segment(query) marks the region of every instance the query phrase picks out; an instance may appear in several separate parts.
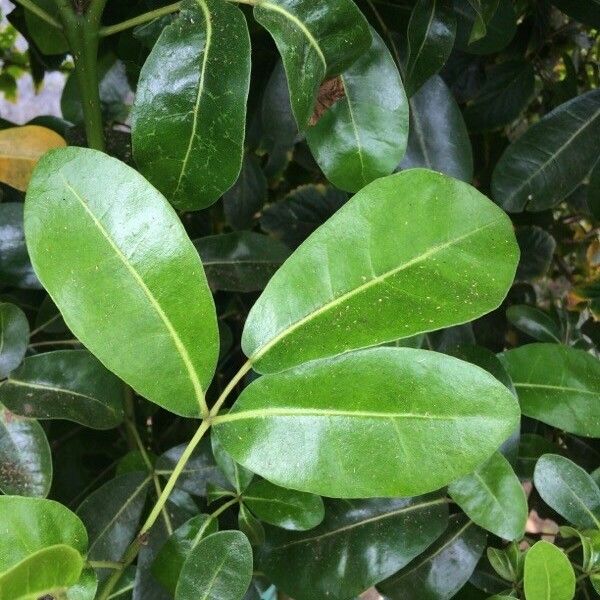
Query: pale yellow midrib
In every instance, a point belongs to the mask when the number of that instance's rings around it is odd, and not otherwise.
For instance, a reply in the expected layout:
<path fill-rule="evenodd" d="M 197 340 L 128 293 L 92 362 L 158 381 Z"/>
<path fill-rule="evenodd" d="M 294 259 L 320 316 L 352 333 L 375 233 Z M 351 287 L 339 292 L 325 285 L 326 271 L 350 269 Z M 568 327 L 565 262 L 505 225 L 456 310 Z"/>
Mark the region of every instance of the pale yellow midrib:
<path fill-rule="evenodd" d="M 347 292 L 334 299 L 290 325 L 253 353 L 249 360 L 251 363 L 255 363 L 280 341 L 289 335 L 298 328 L 327 311 L 337 306 L 353 296 L 361 293 L 365 290 L 384 281 L 402 271 L 421 262 L 443 250 L 463 241 L 465 239 L 501 222 L 503 219 L 496 219 L 463 235 L 442 244 L 433 247 L 419 255 L 386 272 Z"/>
<path fill-rule="evenodd" d="M 197 401 L 202 412 L 204 405 L 204 393 L 200 382 L 188 352 L 168 317 L 140 275 L 130 263 L 120 249 L 114 242 L 102 224 L 90 209 L 85 201 L 62 175 L 62 178 L 66 186 L 76 198 L 95 225 L 114 251 L 117 256 L 142 290 L 156 312 L 159 316 L 166 328 L 186 368 L 196 396 Z"/>

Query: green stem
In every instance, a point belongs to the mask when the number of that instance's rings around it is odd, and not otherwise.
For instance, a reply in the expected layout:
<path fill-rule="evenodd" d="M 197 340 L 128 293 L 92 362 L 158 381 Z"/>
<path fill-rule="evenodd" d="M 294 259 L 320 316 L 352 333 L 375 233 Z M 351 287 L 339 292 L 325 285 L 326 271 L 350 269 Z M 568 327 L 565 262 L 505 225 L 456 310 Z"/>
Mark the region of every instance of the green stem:
<path fill-rule="evenodd" d="M 90 567 L 98 569 L 103 568 L 117 570 L 122 568 L 122 563 L 118 562 L 108 561 L 89 561 L 87 563 Z"/>
<path fill-rule="evenodd" d="M 58 21 L 47 12 L 39 6 L 32 0 L 14 0 L 15 3 L 19 4 L 44 21 L 48 24 L 60 30 L 62 29 L 62 24 Z"/>
<path fill-rule="evenodd" d="M 150 11 L 127 20 L 110 26 L 101 27 L 99 33 L 100 37 L 106 37 L 149 22 L 161 17 L 180 10 L 182 2 L 181 1 Z"/>
<path fill-rule="evenodd" d="M 28 347 L 33 348 L 49 346 L 64 345 L 78 345 L 82 343 L 76 339 L 70 339 L 68 340 L 52 340 L 40 342 L 31 343 Z"/>
<path fill-rule="evenodd" d="M 211 409 L 209 417 L 213 418 L 218 415 L 218 413 L 222 405 L 239 382 L 252 368 L 252 361 L 247 361 L 240 369 L 225 388 Z"/>

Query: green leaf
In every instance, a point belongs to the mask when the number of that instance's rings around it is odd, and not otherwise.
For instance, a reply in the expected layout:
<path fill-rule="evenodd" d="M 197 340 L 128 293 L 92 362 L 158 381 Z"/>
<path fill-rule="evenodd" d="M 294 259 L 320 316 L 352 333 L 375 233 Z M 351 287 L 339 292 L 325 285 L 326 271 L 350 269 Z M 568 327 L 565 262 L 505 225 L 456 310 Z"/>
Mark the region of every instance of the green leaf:
<path fill-rule="evenodd" d="M 552 0 L 552 3 L 572 18 L 598 29 L 600 28 L 600 3 L 596 0 Z"/>
<path fill-rule="evenodd" d="M 26 247 L 23 226 L 23 204 L 10 202 L 0 203 L 0 279 L 4 284 L 26 289 L 37 289 L 41 287 L 31 265 Z"/>
<path fill-rule="evenodd" d="M 272 34 L 282 58 L 289 86 L 292 110 L 300 130 L 304 130 L 311 119 L 320 85 L 326 79 L 340 74 L 352 65 L 371 46 L 371 38 L 367 22 L 352 0 L 329 0 L 326 6 L 316 9 L 312 0 L 262 0 L 254 7 L 254 18 Z"/>
<path fill-rule="evenodd" d="M 534 474 L 534 484 L 545 503 L 574 525 L 581 528 L 600 529 L 600 489 L 588 473 L 576 464 L 568 459 L 557 454 L 544 454 L 537 462 Z"/>
<path fill-rule="evenodd" d="M 43 54 L 50 55 L 59 54 L 63 54 L 69 51 L 69 45 L 62 31 L 49 24 L 28 10 L 25 10 L 25 19 L 27 26 L 27 31 Z M 56 20 L 60 21 L 59 13 L 56 4 L 51 0 L 33 0 L 33 3 L 50 15 Z"/>
<path fill-rule="evenodd" d="M 468 0 L 476 14 L 474 23 L 469 38 L 469 45 L 485 37 L 487 33 L 487 25 L 493 17 L 498 7 L 499 0 Z"/>
<path fill-rule="evenodd" d="M 26 358 L 21 367 L 11 373 L 9 377 L 0 388 L 0 401 L 16 414 L 41 419 L 67 419 L 95 429 L 107 429 L 115 427 L 120 424 L 123 418 L 123 409 L 124 387 L 121 381 L 111 373 L 93 356 L 85 350 L 59 350 Z"/>
<path fill-rule="evenodd" d="M 254 473 L 242 467 L 235 462 L 226 450 L 222 446 L 218 438 L 213 431 L 211 435 L 211 442 L 213 455 L 217 464 L 230 483 L 234 486 L 235 490 L 239 494 L 246 489 L 254 477 Z"/>
<path fill-rule="evenodd" d="M 493 172 L 492 185 L 492 197 L 508 212 L 520 212 L 524 210 L 535 212 L 551 208 L 571 194 L 588 174 L 598 158 L 597 141 L 600 136 L 600 90 L 592 90 L 562 104 L 533 125 L 504 151 Z"/>
<path fill-rule="evenodd" d="M 583 532 L 568 526 L 561 526 L 560 531 L 561 537 L 566 539 L 576 537 L 581 544 L 582 562 L 583 571 L 589 573 L 592 571 L 597 570 L 600 565 L 600 531 L 596 529 Z"/>
<path fill-rule="evenodd" d="M 575 574 L 567 556 L 557 547 L 550 543 L 542 540 L 537 542 L 526 554 L 525 563 L 524 588 L 526 600 L 572 600 L 575 593 Z"/>
<path fill-rule="evenodd" d="M 245 388 L 230 412 L 214 419 L 215 432 L 226 450 L 241 464 L 278 485 L 321 495 L 344 498 L 415 495 L 432 491 L 469 472 L 489 456 L 516 427 L 520 415 L 514 395 L 487 372 L 459 360 L 436 353 L 405 348 L 377 348 L 310 363 L 273 375 L 261 377 Z"/>
<path fill-rule="evenodd" d="M 523 536 L 528 515 L 527 500 L 522 486 L 507 459 L 497 451 L 484 463 L 477 468 L 473 473 L 451 483 L 448 488 L 449 495 L 475 523 L 505 540 L 519 540 Z"/>
<path fill-rule="evenodd" d="M 36 600 L 49 596 L 53 598 L 59 593 L 65 592 L 68 587 L 78 582 L 84 563 L 81 553 L 67 545 L 55 545 L 37 551 L 7 571 L 0 574 L 0 597 L 12 600 Z"/>
<path fill-rule="evenodd" d="M 198 600 L 198 598 L 206 598 L 212 600 L 241 600 L 249 587 L 251 581 L 253 568 L 252 549 L 246 537 L 240 531 L 224 531 L 209 535 L 200 541 L 184 563 L 176 589 L 175 600 Z"/>
<path fill-rule="evenodd" d="M 409 101 L 410 111 L 410 120 L 408 144 L 406 154 L 399 167 L 403 169 L 418 167 L 425 167 L 465 181 L 470 182 L 473 176 L 473 160 L 471 144 L 462 114 L 453 96 L 440 76 L 432 76 Z"/>
<path fill-rule="evenodd" d="M 263 525 L 261 523 L 243 503 L 239 504 L 238 523 L 238 528 L 247 536 L 252 546 L 259 546 L 263 544 L 265 540 L 265 533 Z"/>
<path fill-rule="evenodd" d="M 522 479 L 533 479 L 534 470 L 538 459 L 545 453 L 557 453 L 558 447 L 554 443 L 537 434 L 531 434 L 525 433 L 521 435 L 520 440 L 516 470 L 518 476 Z"/>
<path fill-rule="evenodd" d="M 288 257 L 290 253 L 289 247 L 280 242 L 264 235 L 248 231 L 241 231 L 232 233 L 203 237 L 194 242 L 201 257 L 210 286 L 214 290 L 245 292 L 258 291 L 263 289 L 272 276 Z"/>
<path fill-rule="evenodd" d="M 535 84 L 534 69 L 531 62 L 520 59 L 511 59 L 494 66 L 489 71 L 486 81 L 470 104 L 466 108 L 464 116 L 470 131 L 478 132 L 496 129 L 508 125 L 517 118 L 533 98 L 535 91 Z"/>
<path fill-rule="evenodd" d="M 164 29 L 142 69 L 132 116 L 132 133 L 133 153 L 140 170 L 180 210 L 197 210 L 211 205 L 237 180 L 242 165 L 246 108 L 250 77 L 250 40 L 244 15 L 234 4 L 218 0 L 186 0 L 178 19 Z"/>
<path fill-rule="evenodd" d="M 549 316 L 546 313 L 535 307 L 524 305 L 513 305 L 507 309 L 506 315 L 509 322 L 513 324 L 516 328 L 533 338 L 542 342 L 557 343 L 561 343 L 561 333 L 559 325 Z"/>
<path fill-rule="evenodd" d="M 249 314 L 242 337 L 242 347 L 258 372 L 278 371 L 306 361 L 402 338 L 471 320 L 490 311 L 499 305 L 512 282 L 518 258 L 518 251 L 510 221 L 502 211 L 472 187 L 431 171 L 416 169 L 377 180 L 359 192 L 297 249 L 271 280 Z"/>
<path fill-rule="evenodd" d="M 343 97 L 337 101 L 321 115 L 316 124 L 307 129 L 306 138 L 312 153 L 328 180 L 341 189 L 352 192 L 356 192 L 375 179 L 392 173 L 404 155 L 408 136 L 408 105 L 401 79 L 393 58 L 378 34 L 372 29 L 372 43 L 370 48 L 339 76 Z"/>
<path fill-rule="evenodd" d="M 133 387 L 139 394 L 175 413 L 186 416 L 199 416 L 204 402 L 204 391 L 212 379 L 218 354 L 218 331 L 215 310 L 199 257 L 176 214 L 164 198 L 134 170 L 117 160 L 93 150 L 71 147 L 46 154 L 38 164 L 27 193 L 25 225 L 29 251 L 37 273 L 76 337 L 111 370 Z M 63 226 L 67 221 L 70 228 L 66 235 Z"/>
<path fill-rule="evenodd" d="M 586 352 L 556 344 L 545 344 L 535 343 L 502 353 L 500 357 L 507 369 L 517 390 L 522 413 L 527 416 L 572 433 L 583 436 L 600 437 L 600 361 Z"/>
<path fill-rule="evenodd" d="M 22 310 L 13 304 L 0 302 L 0 380 L 6 378 L 12 370 L 18 367 L 25 355 L 29 340 L 29 325 L 26 317 Z"/>
<path fill-rule="evenodd" d="M 465 584 L 473 572 L 483 552 L 486 542 L 486 534 L 463 515 L 452 517 L 444 534 L 420 555 L 396 574 L 376 587 L 390 600 L 438 600 L 444 598 L 452 598 Z"/>
<path fill-rule="evenodd" d="M 406 66 L 405 83 L 406 92 L 409 97 L 413 96 L 429 78 L 439 72 L 450 55 L 453 47 L 456 33 L 456 19 L 448 0 L 418 0 L 412 10 L 407 32 L 408 52 L 408 57 Z"/>
<path fill-rule="evenodd" d="M 48 495 L 52 481 L 52 458 L 49 444 L 44 431 L 37 421 L 22 418 L 15 415 L 10 412 L 0 404 L 0 489 L 4 494 L 12 495 L 44 497 Z"/>
<path fill-rule="evenodd" d="M 86 526 L 89 534 L 90 542 L 88 556 L 89 560 L 106 561 L 120 561 L 126 549 L 135 536 L 140 518 L 144 507 L 150 479 L 145 473 L 133 472 L 119 476 L 107 482 L 87 497 L 77 510 L 78 515 Z M 106 574 L 106 570 L 100 569 L 99 574 L 101 580 Z"/>
<path fill-rule="evenodd" d="M 525 554 L 519 548 L 517 543 L 513 542 L 504 549 L 500 549 L 491 547 L 487 547 L 487 557 L 491 565 L 498 574 L 503 578 L 508 581 L 518 585 L 521 581 L 523 577 L 524 560 Z"/>
<path fill-rule="evenodd" d="M 270 527 L 266 528 L 267 540 L 259 555 L 259 567 L 276 586 L 298 600 L 313 600 L 317 598 L 348 598 L 359 594 L 369 587 L 391 575 L 418 555 L 442 533 L 447 524 L 448 508 L 444 498 L 437 494 L 419 498 L 328 501 L 325 519 L 318 528 L 305 532 L 292 532 Z"/>
<path fill-rule="evenodd" d="M 322 499 L 318 496 L 280 487 L 260 478 L 255 478 L 242 495 L 242 500 L 255 515 L 264 522 L 289 530 L 306 530 L 314 528 L 321 523 L 324 517 L 324 507 Z"/>
<path fill-rule="evenodd" d="M 218 521 L 205 514 L 200 514 L 187 521 L 172 534 L 157 555 L 152 567 L 152 573 L 164 588 L 174 595 L 180 573 L 186 559 L 204 537 L 218 531 Z"/>
<path fill-rule="evenodd" d="M 550 233 L 536 226 L 529 227 L 520 227 L 516 229 L 516 237 L 520 248 L 521 254 L 520 261 L 517 270 L 516 278 L 523 280 L 533 280 L 545 276 L 551 266 L 552 260 L 556 246 L 556 242 Z"/>

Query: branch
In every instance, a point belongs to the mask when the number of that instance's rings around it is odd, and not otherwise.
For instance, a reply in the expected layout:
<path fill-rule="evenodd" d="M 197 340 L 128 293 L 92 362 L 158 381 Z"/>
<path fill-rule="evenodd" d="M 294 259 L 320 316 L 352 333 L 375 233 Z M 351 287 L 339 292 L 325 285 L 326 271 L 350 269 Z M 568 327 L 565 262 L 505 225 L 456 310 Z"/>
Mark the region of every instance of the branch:
<path fill-rule="evenodd" d="M 106 37 L 126 30 L 149 22 L 161 17 L 180 10 L 182 2 L 180 1 L 167 6 L 156 9 L 117 24 L 103 27 L 101 27 L 99 33 L 100 37 Z"/>

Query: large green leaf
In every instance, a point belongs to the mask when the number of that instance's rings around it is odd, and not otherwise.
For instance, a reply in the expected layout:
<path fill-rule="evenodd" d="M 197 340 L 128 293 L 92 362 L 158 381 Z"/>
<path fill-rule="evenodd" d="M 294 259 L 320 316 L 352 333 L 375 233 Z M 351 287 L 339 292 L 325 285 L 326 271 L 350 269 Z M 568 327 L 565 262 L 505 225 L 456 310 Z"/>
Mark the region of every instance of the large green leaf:
<path fill-rule="evenodd" d="M 473 572 L 483 552 L 486 542 L 486 534 L 471 521 L 460 515 L 452 517 L 447 529 L 439 539 L 398 573 L 377 586 L 389 600 L 445 600 L 453 597 L 456 593 L 467 581 Z"/>
<path fill-rule="evenodd" d="M 245 389 L 229 413 L 214 418 L 214 428 L 223 445 L 238 462 L 278 485 L 331 497 L 364 497 L 416 495 L 437 489 L 460 476 L 469 473 L 492 453 L 516 427 L 519 417 L 517 402 L 512 394 L 490 374 L 470 364 L 436 353 L 406 348 L 377 348 L 310 363 L 273 375 L 261 377 Z"/>
<path fill-rule="evenodd" d="M 399 167 L 405 169 L 416 167 L 425 167 L 465 181 L 470 182 L 473 176 L 473 160 L 471 144 L 462 114 L 452 94 L 440 76 L 432 76 L 409 101 L 410 111 L 410 120 L 408 144 L 405 156 Z"/>
<path fill-rule="evenodd" d="M 300 246 L 271 280 L 249 314 L 242 337 L 242 348 L 260 373 L 277 371 L 309 360 L 398 339 L 468 321 L 492 310 L 502 301 L 513 279 L 518 258 L 518 249 L 509 218 L 483 195 L 468 185 L 431 171 L 416 169 L 377 180 L 359 192 Z"/>
<path fill-rule="evenodd" d="M 25 12 L 25 19 L 27 26 L 27 31 L 43 54 L 53 55 L 54 54 L 63 54 L 69 52 L 69 45 L 62 31 L 51 25 L 27 9 Z M 51 15 L 55 20 L 60 21 L 58 8 L 53 0 L 33 0 L 34 4 Z"/>
<path fill-rule="evenodd" d="M 8 376 L 11 371 L 19 366 L 25 355 L 29 340 L 29 325 L 26 317 L 22 310 L 14 304 L 6 303 L 0 303 L 0 380 Z"/>
<path fill-rule="evenodd" d="M 537 279 L 546 275 L 552 263 L 552 259 L 556 248 L 556 242 L 552 235 L 540 227 L 534 226 L 518 227 L 515 232 L 521 253 L 520 261 L 517 270 L 516 278 L 527 280 Z"/>
<path fill-rule="evenodd" d="M 575 463 L 564 457 L 554 454 L 544 454 L 537 462 L 534 473 L 534 481 L 536 488 L 545 503 L 574 525 L 583 529 L 600 529 L 600 489 L 596 483 L 589 474 Z"/>
<path fill-rule="evenodd" d="M 442 496 L 437 494 L 419 498 L 328 501 L 325 520 L 318 528 L 305 532 L 290 532 L 270 527 L 266 528 L 267 535 L 266 542 L 259 555 L 259 567 L 278 587 L 298 600 L 312 600 L 316 598 L 349 598 L 357 595 L 369 587 L 391 575 L 419 554 L 440 535 L 447 525 L 448 513 L 447 503 Z"/>
<path fill-rule="evenodd" d="M 152 567 L 152 573 L 165 589 L 174 595 L 181 570 L 186 559 L 202 539 L 218 530 L 218 521 L 205 514 L 201 514 L 192 518 L 177 529 L 168 539 L 157 555 Z"/>
<path fill-rule="evenodd" d="M 300 130 L 304 130 L 312 116 L 320 85 L 326 78 L 338 75 L 352 65 L 370 46 L 371 38 L 367 22 L 352 0 L 330 0 L 325 4 L 319 4 L 311 0 L 262 0 L 254 7 L 254 18 L 272 34 L 282 58 L 288 81 L 292 109 Z"/>
<path fill-rule="evenodd" d="M 506 149 L 494 169 L 492 181 L 492 196 L 506 210 L 511 212 L 532 211 L 541 211 L 552 207 L 572 193 L 588 174 L 598 158 L 597 140 L 600 136 L 600 90 L 592 90 L 562 104 L 533 125 L 519 138 Z"/>
<path fill-rule="evenodd" d="M 341 189 L 356 192 L 375 179 L 392 173 L 404 155 L 408 134 L 408 105 L 401 79 L 393 58 L 378 34 L 372 30 L 372 46 L 349 68 L 339 76 L 344 96 L 337 101 L 319 118 L 317 123 L 306 130 L 306 138 L 313 155 L 329 181 Z"/>
<path fill-rule="evenodd" d="M 561 343 L 561 333 L 559 325 L 549 316 L 544 312 L 536 307 L 525 305 L 513 305 L 507 309 L 506 315 L 509 322 L 522 332 L 539 341 L 553 343 Z"/>
<path fill-rule="evenodd" d="M 526 600 L 572 600 L 575 593 L 575 574 L 567 556 L 556 546 L 544 540 L 538 542 L 527 552 L 525 560 L 524 587 Z"/>
<path fill-rule="evenodd" d="M 212 452 L 216 462 L 222 472 L 226 477 L 230 484 L 233 485 L 235 490 L 239 494 L 248 487 L 254 476 L 254 474 L 241 466 L 233 460 L 229 454 L 222 446 L 218 438 L 213 431 L 211 438 Z"/>
<path fill-rule="evenodd" d="M 448 490 L 451 497 L 473 521 L 485 529 L 504 539 L 511 540 L 520 540 L 524 534 L 528 513 L 527 500 L 523 489 L 509 462 L 497 451 L 484 463 L 477 468 L 474 472 L 451 483 Z"/>
<path fill-rule="evenodd" d="M 251 582 L 253 568 L 252 549 L 246 537 L 240 531 L 224 531 L 209 535 L 201 540 L 192 551 L 183 566 L 176 589 L 175 600 L 197 600 L 201 598 L 213 600 L 241 600 L 245 594 Z"/>
<path fill-rule="evenodd" d="M 211 205 L 235 182 L 240 172 L 243 156 L 246 107 L 250 77 L 250 43 L 246 21 L 240 9 L 231 3 L 218 0 L 186 0 L 178 19 L 164 29 L 142 69 L 132 116 L 132 138 L 134 155 L 141 172 L 166 195 L 178 209 L 195 210 Z"/>
<path fill-rule="evenodd" d="M 536 344 L 523 346 L 500 355 L 515 385 L 523 414 L 558 428 L 583 436 L 600 437 L 600 362 L 593 356 L 583 351 L 556 344 Z"/>
<path fill-rule="evenodd" d="M 95 357 L 85 350 L 61 350 L 28 357 L 18 369 L 13 372 L 0 388 L 0 402 L 4 403 L 11 411 L 23 416 L 41 419 L 66 419 L 97 429 L 108 429 L 116 426 L 123 420 L 123 409 L 124 387 L 121 381 L 106 369 Z"/>
<path fill-rule="evenodd" d="M 214 306 L 199 257 L 175 213 L 161 194 L 134 170 L 117 160 L 93 150 L 72 147 L 46 154 L 38 165 L 28 189 L 25 212 L 25 228 L 29 251 L 36 271 L 73 332 L 102 362 L 143 396 L 177 414 L 196 417 L 200 414 L 205 390 L 212 378 L 218 354 L 218 331 Z"/>
<path fill-rule="evenodd" d="M 46 497 L 49 491 L 52 481 L 52 458 L 49 444 L 44 431 L 37 421 L 16 416 L 0 404 L 0 489 L 4 494 L 13 495 Z"/>
<path fill-rule="evenodd" d="M 316 527 L 324 519 L 324 507 L 322 499 L 318 496 L 284 488 L 275 485 L 263 479 L 255 478 L 242 495 L 242 500 L 255 515 L 265 522 L 288 530 L 307 530 Z"/>
<path fill-rule="evenodd" d="M 413 96 L 429 78 L 439 72 L 448 58 L 453 47 L 456 33 L 456 19 L 448 0 L 418 0 L 412 10 L 407 32 L 408 54 L 405 77 L 406 92 L 409 97 Z"/>

